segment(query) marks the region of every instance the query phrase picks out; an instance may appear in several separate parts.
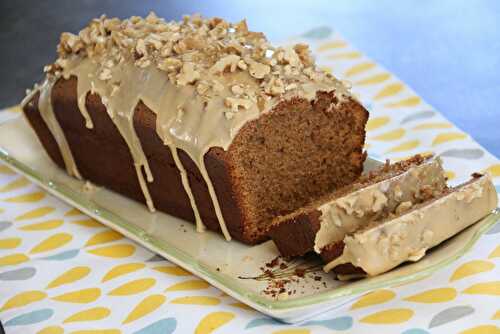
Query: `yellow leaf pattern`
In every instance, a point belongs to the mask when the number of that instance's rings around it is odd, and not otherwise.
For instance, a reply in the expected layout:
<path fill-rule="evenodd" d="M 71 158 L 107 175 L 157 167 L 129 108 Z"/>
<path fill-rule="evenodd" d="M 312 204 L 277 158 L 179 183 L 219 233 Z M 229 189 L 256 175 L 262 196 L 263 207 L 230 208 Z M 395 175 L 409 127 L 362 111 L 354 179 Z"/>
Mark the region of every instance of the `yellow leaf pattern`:
<path fill-rule="evenodd" d="M 407 98 L 406 98 L 399 101 L 386 104 L 385 107 L 390 108 L 396 108 L 409 107 L 413 107 L 418 105 L 421 103 L 421 99 L 419 97 L 415 96 Z"/>
<path fill-rule="evenodd" d="M 77 322 L 90 321 L 94 321 L 103 319 L 108 317 L 111 313 L 111 312 L 108 308 L 102 307 L 96 307 L 94 308 L 93 308 L 81 311 L 74 314 L 64 320 L 63 323 Z"/>
<path fill-rule="evenodd" d="M 389 123 L 390 119 L 391 118 L 387 117 L 383 116 L 385 117 L 381 117 L 369 118 L 369 119 L 366 125 L 366 131 L 372 131 L 381 127 Z"/>
<path fill-rule="evenodd" d="M 99 298 L 101 294 L 100 288 L 88 288 L 85 289 L 74 291 L 62 294 L 52 298 L 54 300 L 62 302 L 74 303 L 78 303 L 80 304 L 93 302 Z"/>
<path fill-rule="evenodd" d="M 16 221 L 28 220 L 38 218 L 46 215 L 56 210 L 54 209 L 56 208 L 46 206 L 31 210 L 25 213 L 20 215 L 15 218 Z"/>
<path fill-rule="evenodd" d="M 458 268 L 455 271 L 449 281 L 454 281 L 480 273 L 490 271 L 496 266 L 492 262 L 480 260 L 473 260 L 475 261 L 470 261 L 463 264 Z"/>
<path fill-rule="evenodd" d="M 47 285 L 47 289 L 58 287 L 62 285 L 73 283 L 87 276 L 90 272 L 91 271 L 89 267 L 83 266 L 78 266 L 80 267 L 75 267 L 67 271 L 59 276 L 53 280 Z"/>
<path fill-rule="evenodd" d="M 388 73 L 380 73 L 369 77 L 365 78 L 354 83 L 354 86 L 362 86 L 379 84 L 387 80 L 392 76 Z"/>
<path fill-rule="evenodd" d="M 122 322 L 125 324 L 132 322 L 149 314 L 153 312 L 161 306 L 166 301 L 166 297 L 162 295 L 151 295 L 142 300 L 128 315 L 126 319 Z"/>
<path fill-rule="evenodd" d="M 488 258 L 490 258 L 491 259 L 500 257 L 500 245 L 499 245 L 489 254 Z"/>
<path fill-rule="evenodd" d="M 94 228 L 95 227 L 103 227 L 104 225 L 93 219 L 85 219 L 83 220 L 71 221 L 71 223 L 86 227 Z"/>
<path fill-rule="evenodd" d="M 413 315 L 415 311 L 408 309 L 390 309 L 388 310 L 380 311 L 370 315 L 364 317 L 359 321 L 363 323 L 374 324 L 396 324 L 405 322 L 409 320 Z"/>
<path fill-rule="evenodd" d="M 135 247 L 132 245 L 126 244 L 123 244 L 119 245 L 107 246 L 90 250 L 88 252 L 95 255 L 104 257 L 115 258 L 120 258 L 127 257 L 131 255 L 135 252 Z"/>
<path fill-rule="evenodd" d="M 377 66 L 373 63 L 368 62 L 366 63 L 362 63 L 355 65 L 348 69 L 345 73 L 345 77 L 349 77 L 361 74 L 362 73 L 373 69 Z"/>
<path fill-rule="evenodd" d="M 169 275 L 180 276 L 189 276 L 192 274 L 179 267 L 175 266 L 158 266 L 153 268 L 156 271 L 164 273 Z"/>
<path fill-rule="evenodd" d="M 401 138 L 405 135 L 406 131 L 404 129 L 400 128 L 398 129 L 392 130 L 390 131 L 374 137 L 372 138 L 373 140 L 384 141 L 390 141 L 397 140 Z"/>
<path fill-rule="evenodd" d="M 124 284 L 112 290 L 108 295 L 115 296 L 121 296 L 137 294 L 145 291 L 152 287 L 156 284 L 156 280 L 152 278 L 145 278 L 143 279 L 138 279 Z"/>
<path fill-rule="evenodd" d="M 34 290 L 36 291 L 28 291 L 20 293 L 9 299 L 5 303 L 1 308 L 0 311 L 3 311 L 27 305 L 44 299 L 48 296 L 45 292 Z"/>
<path fill-rule="evenodd" d="M 438 288 L 419 293 L 405 298 L 404 300 L 413 302 L 422 303 L 438 303 L 450 301 L 456 298 L 457 294 L 456 290 L 453 288 Z"/>
<path fill-rule="evenodd" d="M 330 73 L 331 74 L 332 72 L 332 68 L 327 66 L 321 66 L 320 69 L 325 72 L 328 73 Z"/>
<path fill-rule="evenodd" d="M 391 152 L 391 153 L 407 151 L 412 150 L 418 147 L 420 143 L 420 141 L 416 139 L 417 140 L 411 140 L 398 145 L 392 148 L 388 151 L 388 153 Z"/>
<path fill-rule="evenodd" d="M 8 255 L 1 257 L 0 258 L 0 267 L 10 265 L 14 265 L 22 263 L 28 261 L 29 259 L 30 258 L 23 254 L 10 254 L 12 255 Z"/>
<path fill-rule="evenodd" d="M 171 291 L 193 290 L 197 290 L 204 289 L 208 288 L 210 286 L 207 282 L 200 280 L 189 280 L 191 281 L 187 281 L 175 284 L 169 287 L 165 290 L 166 292 Z"/>
<path fill-rule="evenodd" d="M 82 215 L 84 214 L 79 210 L 75 208 L 70 209 L 72 210 L 67 211 L 64 215 L 65 216 L 69 216 L 67 217 Z"/>
<path fill-rule="evenodd" d="M 30 193 L 22 195 L 11 197 L 4 200 L 4 201 L 12 203 L 28 203 L 35 202 L 39 201 L 44 198 L 46 194 L 43 192 L 32 192 L 34 193 Z"/>
<path fill-rule="evenodd" d="M 62 327 L 58 326 L 49 326 L 37 332 L 37 334 L 64 334 L 64 330 Z"/>
<path fill-rule="evenodd" d="M 0 250 L 5 249 L 11 249 L 16 248 L 20 245 L 22 241 L 20 238 L 16 237 L 17 238 L 12 238 L 0 239 Z"/>
<path fill-rule="evenodd" d="M 53 220 L 50 220 L 38 223 L 31 224 L 29 225 L 25 225 L 19 228 L 20 230 L 27 231 L 41 231 L 53 229 L 60 227 L 64 223 L 63 220 L 57 219 Z"/>
<path fill-rule="evenodd" d="M 235 316 L 233 313 L 227 312 L 213 312 L 204 317 L 200 322 L 196 328 L 195 334 L 208 334 L 213 333 L 217 329 L 231 321 Z"/>
<path fill-rule="evenodd" d="M 471 286 L 464 290 L 463 293 L 467 294 L 482 295 L 487 295 L 500 296 L 500 281 L 495 281 L 493 282 L 488 282 L 478 283 Z"/>
<path fill-rule="evenodd" d="M 71 334 L 121 334 L 122 332 L 118 329 L 98 329 L 96 330 L 84 330 L 72 331 Z"/>
<path fill-rule="evenodd" d="M 396 95 L 403 91 L 405 86 L 401 83 L 399 82 L 395 82 L 397 83 L 393 83 L 386 86 L 376 94 L 373 98 L 374 100 L 378 100 Z"/>
<path fill-rule="evenodd" d="M 13 175 L 16 173 L 11 169 L 5 165 L 0 165 L 0 174 Z"/>
<path fill-rule="evenodd" d="M 92 246 L 100 244 L 114 241 L 119 240 L 123 238 L 123 235 L 113 230 L 106 230 L 95 235 L 90 239 L 89 239 L 85 245 L 86 246 Z"/>
<path fill-rule="evenodd" d="M 20 188 L 24 187 L 30 184 L 30 181 L 23 177 L 20 178 L 13 181 L 12 181 L 6 185 L 0 187 L 0 193 L 3 192 L 7 192 L 19 189 Z"/>
<path fill-rule="evenodd" d="M 356 51 L 352 51 L 350 52 L 338 53 L 330 55 L 326 58 L 334 60 L 347 59 L 354 59 L 361 58 L 362 56 L 362 54 Z"/>
<path fill-rule="evenodd" d="M 239 308 L 246 311 L 254 311 L 254 309 L 247 305 L 241 302 L 235 302 L 237 303 L 232 303 L 230 304 L 231 306 Z"/>
<path fill-rule="evenodd" d="M 477 326 L 466 330 L 459 333 L 462 334 L 500 334 L 500 328 L 494 325 L 480 325 L 482 326 Z"/>
<path fill-rule="evenodd" d="M 461 140 L 467 138 L 467 135 L 462 133 L 441 133 L 443 134 L 438 134 L 434 139 L 432 143 L 433 146 L 440 145 L 440 144 L 452 141 Z"/>
<path fill-rule="evenodd" d="M 347 46 L 347 43 L 343 41 L 333 41 L 320 45 L 317 49 L 317 51 L 320 52 L 326 51 L 332 49 L 334 49 L 343 48 Z"/>
<path fill-rule="evenodd" d="M 393 291 L 387 290 L 377 290 L 363 296 L 359 299 L 352 305 L 351 309 L 357 309 L 369 306 L 381 304 L 393 299 L 397 295 Z"/>
<path fill-rule="evenodd" d="M 44 240 L 34 247 L 30 252 L 32 254 L 49 251 L 52 250 L 59 248 L 65 245 L 71 241 L 73 237 L 73 236 L 67 233 L 60 233 L 52 236 Z"/>
<path fill-rule="evenodd" d="M 446 172 L 445 170 L 445 175 L 448 180 L 453 180 L 456 176 L 456 175 L 453 171 L 447 170 Z"/>
<path fill-rule="evenodd" d="M 141 263 L 131 263 L 127 264 L 124 264 L 116 266 L 106 273 L 106 275 L 102 278 L 102 282 L 105 282 L 117 277 L 145 268 L 145 264 Z"/>
<path fill-rule="evenodd" d="M 205 305 L 216 305 L 220 304 L 220 300 L 219 299 L 214 297 L 200 296 L 189 296 L 185 297 L 182 297 L 176 298 L 169 303 L 178 304 L 186 304 Z"/>
<path fill-rule="evenodd" d="M 487 172 L 493 177 L 499 177 L 500 175 L 500 164 L 496 164 L 487 168 Z"/>

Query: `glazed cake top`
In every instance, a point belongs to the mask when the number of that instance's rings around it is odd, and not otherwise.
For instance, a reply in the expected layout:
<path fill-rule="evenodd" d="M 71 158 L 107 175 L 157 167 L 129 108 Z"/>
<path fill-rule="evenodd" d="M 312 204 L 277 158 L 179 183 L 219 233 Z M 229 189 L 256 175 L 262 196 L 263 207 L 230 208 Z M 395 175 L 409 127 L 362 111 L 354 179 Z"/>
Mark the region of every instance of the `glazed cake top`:
<path fill-rule="evenodd" d="M 256 104 L 260 111 L 264 110 L 265 102 L 273 97 L 287 93 L 301 96 L 317 87 L 311 83 L 321 84 L 325 90 L 335 90 L 339 99 L 349 94 L 347 89 L 331 75 L 318 69 L 307 45 L 297 44 L 291 47 L 273 47 L 267 40 L 263 33 L 249 31 L 245 20 L 233 24 L 218 18 L 205 19 L 198 15 L 185 16 L 181 22 L 172 21 L 168 22 L 151 12 L 146 18 L 135 16 L 123 20 L 102 16 L 94 20 L 76 35 L 69 33 L 63 33 L 58 48 L 59 57 L 54 65 L 48 66 L 46 70 L 57 76 L 67 67 L 74 56 L 89 58 L 100 65 L 98 76 L 99 80 L 112 82 L 112 68 L 121 62 L 131 62 L 139 68 L 155 67 L 166 74 L 170 82 L 178 86 L 194 85 L 198 94 L 207 98 L 218 94 L 227 82 L 226 76 L 230 73 L 242 72 L 249 75 L 240 75 L 237 80 L 231 80 L 230 95 L 224 98 L 224 104 L 228 109 L 224 115 L 229 118 L 236 112 L 246 110 Z"/>

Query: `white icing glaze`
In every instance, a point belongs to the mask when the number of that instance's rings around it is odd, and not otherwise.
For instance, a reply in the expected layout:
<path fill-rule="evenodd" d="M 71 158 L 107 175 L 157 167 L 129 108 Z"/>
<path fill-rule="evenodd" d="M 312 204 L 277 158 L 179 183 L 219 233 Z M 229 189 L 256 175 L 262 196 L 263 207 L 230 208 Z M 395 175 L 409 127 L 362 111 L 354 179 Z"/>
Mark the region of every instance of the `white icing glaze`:
<path fill-rule="evenodd" d="M 38 104 L 39 113 L 56 141 L 59 148 L 68 174 L 74 176 L 79 179 L 82 179 L 63 131 L 60 126 L 53 111 L 52 102 L 52 88 L 54 84 L 53 80 L 47 78 L 41 86 L 40 89 L 40 94 Z"/>
<path fill-rule="evenodd" d="M 361 268 L 369 275 L 376 275 L 389 270 L 406 261 L 417 261 L 425 255 L 426 250 L 435 246 L 476 222 L 497 207 L 497 194 L 489 176 L 482 176 L 450 193 L 419 208 L 408 212 L 394 219 L 378 222 L 372 226 L 348 235 L 344 239 L 344 247 L 342 255 L 324 266 L 324 270 L 328 272 L 339 264 L 350 263 L 357 267 Z"/>
<path fill-rule="evenodd" d="M 315 237 L 315 252 L 320 253 L 322 248 L 328 245 L 342 240 L 346 234 L 353 232 L 362 226 L 382 215 L 383 211 L 387 214 L 399 209 L 408 208 L 421 197 L 422 188 L 431 187 L 435 192 L 445 188 L 446 182 L 440 159 L 435 159 L 426 161 L 419 165 L 415 166 L 396 176 L 373 184 L 321 205 L 318 209 L 321 211 L 320 228 Z"/>

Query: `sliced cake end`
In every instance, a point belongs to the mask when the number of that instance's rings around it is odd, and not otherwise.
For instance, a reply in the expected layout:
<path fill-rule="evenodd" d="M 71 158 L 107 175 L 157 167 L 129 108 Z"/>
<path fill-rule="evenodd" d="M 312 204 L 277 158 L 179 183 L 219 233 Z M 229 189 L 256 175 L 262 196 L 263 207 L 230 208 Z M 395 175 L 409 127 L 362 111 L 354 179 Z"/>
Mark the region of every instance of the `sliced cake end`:
<path fill-rule="evenodd" d="M 381 220 L 372 222 L 345 236 L 342 241 L 332 244 L 325 248 L 323 258 L 329 261 L 324 268 L 326 272 L 332 270 L 338 274 L 349 274 L 363 272 L 371 276 L 385 272 L 406 261 L 417 261 L 425 255 L 426 251 L 451 237 L 490 213 L 497 205 L 497 194 L 489 176 L 481 176 L 477 175 L 470 181 L 453 189 L 444 189 L 439 196 L 416 205 L 409 210 L 401 214 L 397 214 Z"/>

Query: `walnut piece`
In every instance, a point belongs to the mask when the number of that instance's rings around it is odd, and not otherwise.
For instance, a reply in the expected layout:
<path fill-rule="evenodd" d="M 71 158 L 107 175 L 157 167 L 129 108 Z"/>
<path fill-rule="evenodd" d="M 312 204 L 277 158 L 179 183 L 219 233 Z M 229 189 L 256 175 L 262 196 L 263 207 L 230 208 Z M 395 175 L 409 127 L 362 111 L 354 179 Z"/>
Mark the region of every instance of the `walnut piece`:
<path fill-rule="evenodd" d="M 198 79 L 200 78 L 200 76 L 199 72 L 195 70 L 195 65 L 192 63 L 186 63 L 184 64 L 183 64 L 182 68 L 177 78 L 177 84 L 181 86 L 185 86 L 194 82 Z"/>
<path fill-rule="evenodd" d="M 219 74 L 224 72 L 228 67 L 230 72 L 234 72 L 238 66 L 238 65 L 240 61 L 240 57 L 237 55 L 229 55 L 222 58 L 215 63 L 210 69 L 210 73 L 215 74 Z"/>

